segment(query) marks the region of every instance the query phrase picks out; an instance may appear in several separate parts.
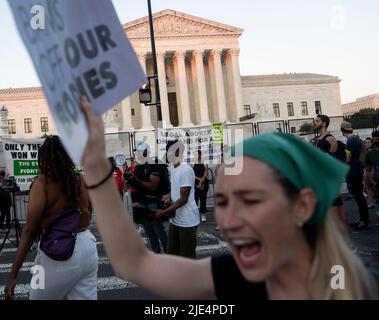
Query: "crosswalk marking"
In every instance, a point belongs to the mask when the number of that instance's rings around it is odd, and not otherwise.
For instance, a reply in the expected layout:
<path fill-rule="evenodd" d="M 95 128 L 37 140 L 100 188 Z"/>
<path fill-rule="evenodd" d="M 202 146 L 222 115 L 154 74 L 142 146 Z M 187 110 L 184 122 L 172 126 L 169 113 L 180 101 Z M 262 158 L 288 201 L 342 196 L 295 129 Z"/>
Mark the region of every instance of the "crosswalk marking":
<path fill-rule="evenodd" d="M 98 291 L 102 291 L 119 290 L 131 288 L 135 288 L 139 287 L 135 284 L 129 281 L 125 281 L 119 278 L 115 277 L 111 276 L 113 277 L 99 277 L 97 281 L 97 287 Z M 19 298 L 28 298 L 30 289 L 30 284 L 17 284 L 14 292 L 16 297 Z M 0 286 L 0 293 L 1 295 L 4 291 L 5 286 Z"/>
<path fill-rule="evenodd" d="M 227 248 L 225 244 L 219 243 L 221 244 L 209 245 L 197 246 L 196 251 L 197 254 L 203 254 L 207 252 L 216 251 L 222 250 Z M 6 264 L 0 264 L 0 274 L 3 273 L 9 273 L 11 270 L 12 265 L 13 264 L 10 263 Z M 22 272 L 30 272 L 31 267 L 34 265 L 34 262 L 24 262 L 22 268 L 19 270 Z M 105 264 L 109 266 L 110 262 L 108 257 L 99 257 L 99 261 L 98 264 L 101 265 Z"/>
<path fill-rule="evenodd" d="M 108 257 L 103 255 L 99 255 L 98 266 L 99 264 L 99 274 L 97 286 L 98 292 L 117 290 L 122 290 L 132 288 L 137 288 L 138 286 L 131 282 L 120 279 L 114 276 L 100 276 L 100 269 L 111 265 Z M 197 236 L 199 245 L 197 246 L 196 251 L 199 256 L 207 256 L 215 253 L 216 252 L 223 252 L 227 250 L 227 244 L 214 235 L 203 232 L 199 232 Z M 19 273 L 24 273 L 23 281 L 17 284 L 15 291 L 16 299 L 28 299 L 30 288 L 30 284 L 24 282 L 30 280 L 31 275 L 30 272 L 31 268 L 34 264 L 34 261 L 25 261 Z M 12 262 L 0 264 L 0 272 L 1 278 L 6 279 L 7 275 L 11 272 Z M 12 258 L 11 262 L 14 256 L 13 253 L 17 250 L 11 243 L 7 243 L 0 256 L 5 256 L 5 253 L 8 253 L 7 257 Z M 103 252 L 103 241 L 97 241 L 96 243 L 98 247 L 98 253 Z M 4 283 L 0 285 L 0 299 L 3 299 Z M 147 246 L 148 240 L 145 234 L 140 235 Z M 28 256 L 29 260 L 35 253 Z M 26 272 L 28 275 L 24 276 Z"/>

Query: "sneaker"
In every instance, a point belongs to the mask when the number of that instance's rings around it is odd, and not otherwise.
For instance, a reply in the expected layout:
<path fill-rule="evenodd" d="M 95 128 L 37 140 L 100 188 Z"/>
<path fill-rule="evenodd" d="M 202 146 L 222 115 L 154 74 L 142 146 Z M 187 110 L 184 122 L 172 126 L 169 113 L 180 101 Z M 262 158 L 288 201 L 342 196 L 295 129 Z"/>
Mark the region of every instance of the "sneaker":
<path fill-rule="evenodd" d="M 356 246 L 352 245 L 351 244 L 350 249 L 351 249 L 353 253 L 358 253 L 358 248 Z"/>
<path fill-rule="evenodd" d="M 371 209 L 371 208 L 375 208 L 375 204 L 371 203 L 372 204 L 368 204 L 368 208 Z"/>
<path fill-rule="evenodd" d="M 218 231 L 220 230 L 219 226 L 216 226 L 215 230 Z"/>
<path fill-rule="evenodd" d="M 352 223 L 349 223 L 349 226 L 354 228 L 355 227 L 357 226 L 362 222 L 359 220 L 356 221 Z"/>
<path fill-rule="evenodd" d="M 203 222 L 207 221 L 206 214 L 201 214 L 201 221 Z"/>
<path fill-rule="evenodd" d="M 141 237 L 142 235 L 143 237 L 144 230 L 145 229 L 141 226 L 139 226 L 137 227 L 137 231 Z"/>
<path fill-rule="evenodd" d="M 354 227 L 353 226 L 354 231 L 368 230 L 369 229 L 373 226 L 372 225 L 371 223 L 365 223 L 361 221 L 359 224 Z"/>

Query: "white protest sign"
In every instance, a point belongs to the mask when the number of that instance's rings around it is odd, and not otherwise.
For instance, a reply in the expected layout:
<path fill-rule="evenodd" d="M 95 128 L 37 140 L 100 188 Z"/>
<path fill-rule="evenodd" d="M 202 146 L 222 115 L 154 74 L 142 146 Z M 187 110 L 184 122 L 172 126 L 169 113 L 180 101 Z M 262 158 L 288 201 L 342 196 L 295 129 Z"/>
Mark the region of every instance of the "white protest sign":
<path fill-rule="evenodd" d="M 39 147 L 43 144 L 44 140 L 40 139 L 13 139 L 3 138 L 2 141 L 6 165 L 9 176 L 14 176 L 18 185 L 19 185 L 21 190 L 28 190 L 33 178 L 40 174 L 38 163 L 38 153 Z"/>
<path fill-rule="evenodd" d="M 13 13 L 18 29 L 32 59 L 47 98 L 54 120 L 63 143 L 66 149 L 76 163 L 80 163 L 82 154 L 88 135 L 84 117 L 80 110 L 79 99 L 81 95 L 86 95 L 98 116 L 113 107 L 120 101 L 138 89 L 146 82 L 146 78 L 131 46 L 120 23 L 111 1 L 103 0 L 8 0 L 9 4 Z"/>
<path fill-rule="evenodd" d="M 196 162 L 195 158 L 197 151 L 201 150 L 202 154 L 202 159 L 207 162 L 219 163 L 222 155 L 222 144 L 213 142 L 212 127 L 197 127 L 199 128 L 187 129 L 180 129 L 176 128 L 172 129 L 158 129 L 158 136 L 157 140 L 158 148 L 158 157 L 163 160 L 166 150 L 167 141 L 172 140 L 179 140 L 185 145 L 184 161 L 188 162 L 192 164 Z"/>

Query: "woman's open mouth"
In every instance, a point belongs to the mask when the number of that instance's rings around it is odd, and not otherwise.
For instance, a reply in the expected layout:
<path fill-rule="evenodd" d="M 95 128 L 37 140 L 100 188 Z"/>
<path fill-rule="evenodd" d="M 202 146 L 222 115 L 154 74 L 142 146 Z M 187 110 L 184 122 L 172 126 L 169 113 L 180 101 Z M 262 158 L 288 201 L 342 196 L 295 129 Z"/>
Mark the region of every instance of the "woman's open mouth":
<path fill-rule="evenodd" d="M 235 239 L 231 241 L 232 245 L 236 248 L 238 261 L 242 266 L 247 268 L 255 266 L 260 255 L 262 251 L 262 245 L 260 241 L 253 239 Z"/>

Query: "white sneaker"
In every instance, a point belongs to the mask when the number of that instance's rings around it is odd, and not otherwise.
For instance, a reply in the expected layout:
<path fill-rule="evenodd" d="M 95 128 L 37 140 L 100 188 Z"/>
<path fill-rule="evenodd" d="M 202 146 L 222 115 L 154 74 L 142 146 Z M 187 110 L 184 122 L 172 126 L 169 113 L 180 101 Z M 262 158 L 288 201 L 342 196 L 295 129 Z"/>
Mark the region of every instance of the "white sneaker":
<path fill-rule="evenodd" d="M 203 222 L 207 221 L 206 214 L 201 214 L 201 221 Z"/>
<path fill-rule="evenodd" d="M 138 226 L 137 231 L 141 237 L 142 236 L 144 235 L 142 235 L 144 232 L 144 228 L 142 226 Z"/>

